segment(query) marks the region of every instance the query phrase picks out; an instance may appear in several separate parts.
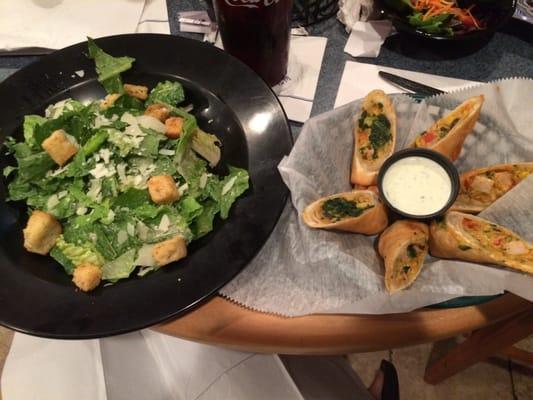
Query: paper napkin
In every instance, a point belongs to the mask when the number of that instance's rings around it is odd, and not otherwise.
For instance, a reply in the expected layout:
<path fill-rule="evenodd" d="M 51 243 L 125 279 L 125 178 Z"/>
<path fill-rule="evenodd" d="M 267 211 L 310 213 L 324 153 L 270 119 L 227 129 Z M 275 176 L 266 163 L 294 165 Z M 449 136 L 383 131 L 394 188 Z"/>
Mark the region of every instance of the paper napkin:
<path fill-rule="evenodd" d="M 352 27 L 351 33 L 348 39 L 344 49 L 345 52 L 355 57 L 376 57 L 379 55 L 382 44 L 392 31 L 392 24 L 390 20 L 377 20 L 379 21 L 355 22 Z"/>
<path fill-rule="evenodd" d="M 290 46 L 288 68 L 287 75 L 282 82 L 273 88 L 279 99 L 286 113 L 289 120 L 302 123 L 309 119 L 311 112 L 327 41 L 326 37 L 302 36 L 302 31 L 297 29 L 293 29 Z M 220 35 L 216 35 L 216 40 L 215 45 L 223 50 L 223 47 Z M 210 34 L 204 36 L 204 40 L 209 40 Z"/>
<path fill-rule="evenodd" d="M 339 0 L 339 10 L 337 14 L 337 18 L 345 25 L 347 32 L 350 32 L 354 25 L 359 21 L 365 21 L 369 19 L 372 15 L 376 13 L 376 8 L 373 0 Z"/>
<path fill-rule="evenodd" d="M 135 31 L 137 33 L 151 33 L 170 34 L 170 29 L 167 4 L 166 0 L 145 0 L 145 5 Z M 122 32 L 126 34 L 130 32 Z"/>
<path fill-rule="evenodd" d="M 365 97 L 371 90 L 380 89 L 389 94 L 394 93 L 407 92 L 387 82 L 378 76 L 378 71 L 382 70 L 388 72 L 446 91 L 450 91 L 472 85 L 478 82 L 459 79 L 411 71 L 404 70 L 357 62 L 348 61 L 345 65 L 335 103 L 335 108 L 339 107 L 352 101 Z"/>
<path fill-rule="evenodd" d="M 292 35 L 291 40 L 288 69 L 287 76 L 280 85 L 274 88 L 290 120 L 304 123 L 310 116 L 318 82 L 321 67 L 327 41 L 326 37 L 296 36 Z"/>
<path fill-rule="evenodd" d="M 96 340 L 83 340 L 75 341 L 44 339 L 16 333 L 4 367 L 1 385 L 3 398 L 11 400 L 42 399 L 67 400 L 76 399 L 109 400 L 149 399 L 200 400 L 230 399 L 235 400 L 265 400 L 270 399 L 303 400 L 302 396 L 277 355 L 267 355 L 239 352 L 218 347 L 190 342 L 147 330 Z"/>
<path fill-rule="evenodd" d="M 166 2 L 165 0 L 93 0 L 89 1 L 67 0 L 19 0 L 15 2 L 9 1 L 0 1 L 0 54 L 43 54 L 86 40 L 87 35 L 95 38 L 112 35 L 139 32 L 170 33 Z"/>

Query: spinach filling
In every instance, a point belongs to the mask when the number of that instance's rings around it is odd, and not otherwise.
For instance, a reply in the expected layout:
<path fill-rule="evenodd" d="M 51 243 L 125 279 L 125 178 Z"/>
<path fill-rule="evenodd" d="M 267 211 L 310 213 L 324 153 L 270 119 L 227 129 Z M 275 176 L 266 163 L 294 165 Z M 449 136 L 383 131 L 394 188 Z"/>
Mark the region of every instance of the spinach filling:
<path fill-rule="evenodd" d="M 450 130 L 454 128 L 457 123 L 459 122 L 459 118 L 455 118 L 449 125 L 444 125 L 440 127 L 439 132 L 439 138 L 442 138 L 448 134 Z"/>
<path fill-rule="evenodd" d="M 409 258 L 416 258 L 417 254 L 417 252 L 415 247 L 412 243 L 411 245 L 408 245 L 407 250 L 407 254 Z"/>
<path fill-rule="evenodd" d="M 357 217 L 361 215 L 364 211 L 370 208 L 374 207 L 374 205 L 369 205 L 362 207 L 358 206 L 357 202 L 349 200 L 342 198 L 333 198 L 325 201 L 322 205 L 322 210 L 325 217 L 334 221 L 338 221 L 344 218 L 351 217 Z"/>
<path fill-rule="evenodd" d="M 392 139 L 392 135 L 390 131 L 391 124 L 387 117 L 383 114 L 373 115 L 369 115 L 364 109 L 358 122 L 359 129 L 370 129 L 369 142 L 370 147 L 373 149 L 372 158 L 375 159 L 378 157 L 378 150 L 383 147 Z M 365 150 L 363 148 L 359 150 Z"/>

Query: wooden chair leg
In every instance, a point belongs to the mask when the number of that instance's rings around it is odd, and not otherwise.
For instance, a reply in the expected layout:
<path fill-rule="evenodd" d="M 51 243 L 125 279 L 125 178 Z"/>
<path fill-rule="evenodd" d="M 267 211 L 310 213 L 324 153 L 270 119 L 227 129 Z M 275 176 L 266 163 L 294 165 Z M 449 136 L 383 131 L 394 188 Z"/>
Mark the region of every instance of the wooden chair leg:
<path fill-rule="evenodd" d="M 424 379 L 427 383 L 436 384 L 461 371 L 475 364 L 501 352 L 510 346 L 533 333 L 533 305 L 529 309 L 508 319 L 481 329 L 475 332 L 466 340 L 455 347 L 443 357 L 432 364 L 426 367 Z"/>
<path fill-rule="evenodd" d="M 529 366 L 533 366 L 533 353 L 516 347 L 517 346 L 511 346 L 502 350 L 500 353 L 500 355 L 518 362 Z"/>

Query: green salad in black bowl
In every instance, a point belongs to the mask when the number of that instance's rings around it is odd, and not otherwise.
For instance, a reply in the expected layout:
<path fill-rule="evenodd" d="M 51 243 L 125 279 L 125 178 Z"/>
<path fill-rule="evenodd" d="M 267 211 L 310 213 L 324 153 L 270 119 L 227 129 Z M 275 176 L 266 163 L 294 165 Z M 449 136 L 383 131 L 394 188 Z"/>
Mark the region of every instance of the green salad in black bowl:
<path fill-rule="evenodd" d="M 508 21 L 513 14 L 516 7 L 516 0 L 380 0 L 384 12 L 392 21 L 396 29 L 402 33 L 406 33 L 429 39 L 434 39 L 442 41 L 449 41 L 479 39 L 490 37 L 493 33 Z"/>

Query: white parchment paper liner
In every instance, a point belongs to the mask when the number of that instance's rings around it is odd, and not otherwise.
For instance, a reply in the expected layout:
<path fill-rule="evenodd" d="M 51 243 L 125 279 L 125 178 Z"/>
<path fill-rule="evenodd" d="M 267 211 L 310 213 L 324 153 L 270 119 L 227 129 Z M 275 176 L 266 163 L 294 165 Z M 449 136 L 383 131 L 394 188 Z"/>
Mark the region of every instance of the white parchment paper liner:
<path fill-rule="evenodd" d="M 460 296 L 471 296 L 499 294 L 506 290 L 533 301 L 533 277 L 507 269 L 452 260 L 437 260 L 429 256 L 416 282 L 408 289 L 391 296 L 384 290 L 382 262 L 374 249 L 376 237 L 309 229 L 298 217 L 305 206 L 320 197 L 339 192 L 351 190 L 349 176 L 353 142 L 353 118 L 361 103 L 359 100 L 310 119 L 304 126 L 290 155 L 280 162 L 279 170 L 291 193 L 292 204 L 287 205 L 273 233 L 261 251 L 244 271 L 220 291 L 222 295 L 242 305 L 256 310 L 290 316 L 318 313 L 361 313 L 376 314 L 405 312 Z M 447 94 L 429 98 L 419 104 L 406 96 L 400 95 L 393 98 L 398 117 L 397 149 L 403 148 L 434 121 L 464 100 L 478 94 L 485 94 L 485 101 L 481 116 L 473 132 L 467 139 L 456 165 L 460 172 L 492 164 L 533 160 L 533 79 L 514 78 L 490 83 Z M 533 242 L 533 176 L 528 178 L 480 215 L 510 228 Z"/>

